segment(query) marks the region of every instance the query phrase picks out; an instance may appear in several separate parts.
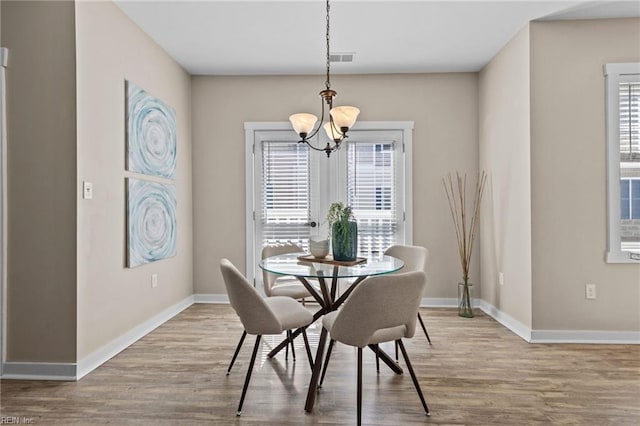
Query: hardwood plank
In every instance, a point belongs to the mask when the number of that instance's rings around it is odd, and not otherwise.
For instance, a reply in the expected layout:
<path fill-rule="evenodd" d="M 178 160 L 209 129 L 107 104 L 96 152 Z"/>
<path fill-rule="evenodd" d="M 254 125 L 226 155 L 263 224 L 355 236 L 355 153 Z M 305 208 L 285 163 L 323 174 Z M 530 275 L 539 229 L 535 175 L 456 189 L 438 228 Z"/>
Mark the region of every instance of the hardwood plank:
<path fill-rule="evenodd" d="M 313 413 L 305 414 L 304 403 L 311 372 L 306 358 L 300 355 L 296 363 L 284 360 L 284 353 L 268 360 L 268 353 L 283 337 L 265 336 L 240 419 L 235 413 L 250 356 L 252 338 L 247 338 L 230 375 L 226 377 L 226 369 L 242 331 L 239 321 L 230 306 L 198 304 L 189 308 L 130 347 L 78 382 L 0 381 L 0 416 L 32 419 L 34 424 L 86 425 L 91 424 L 258 424 L 263 425 L 354 424 L 356 416 L 356 350 L 336 343 L 323 386 L 318 392 Z M 398 375 L 384 368 L 376 374 L 374 353 L 364 350 L 363 399 L 363 425 L 424 424 L 477 425 L 562 424 L 599 425 L 640 425 L 640 345 L 528 344 L 481 312 L 473 319 L 459 318 L 452 309 L 420 309 L 434 344 L 430 347 L 420 329 L 405 344 L 431 412 L 431 418 L 426 417 L 408 374 Z M 319 322 L 310 327 L 309 338 L 315 353 L 320 327 Z M 303 342 L 300 337 L 295 343 L 303 354 Z M 393 344 L 382 346 L 391 355 Z"/>

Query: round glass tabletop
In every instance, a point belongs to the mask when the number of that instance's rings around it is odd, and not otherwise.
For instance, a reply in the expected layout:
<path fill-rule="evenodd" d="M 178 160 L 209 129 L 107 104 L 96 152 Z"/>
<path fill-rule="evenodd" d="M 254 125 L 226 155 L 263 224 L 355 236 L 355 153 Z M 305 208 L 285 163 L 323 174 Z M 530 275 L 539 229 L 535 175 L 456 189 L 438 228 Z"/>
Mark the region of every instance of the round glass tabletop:
<path fill-rule="evenodd" d="M 387 274 L 400 270 L 404 265 L 403 261 L 394 257 L 384 255 L 380 260 L 375 260 L 369 259 L 362 263 L 352 266 L 337 266 L 337 274 L 334 270 L 337 265 L 297 259 L 300 256 L 308 256 L 308 253 L 301 252 L 278 255 L 266 258 L 260 261 L 259 265 L 263 270 L 280 275 L 290 275 L 308 278 L 326 277 L 347 278 Z"/>

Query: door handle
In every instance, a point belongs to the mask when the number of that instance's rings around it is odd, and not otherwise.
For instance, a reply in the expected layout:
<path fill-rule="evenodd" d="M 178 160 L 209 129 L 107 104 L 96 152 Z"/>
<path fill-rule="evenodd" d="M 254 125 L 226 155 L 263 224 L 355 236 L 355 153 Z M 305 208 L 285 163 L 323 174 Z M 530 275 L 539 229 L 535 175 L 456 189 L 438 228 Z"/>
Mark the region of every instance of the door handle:
<path fill-rule="evenodd" d="M 312 221 L 306 224 L 307 225 L 311 227 L 311 228 L 315 228 L 317 225 L 318 224 L 314 221 Z"/>

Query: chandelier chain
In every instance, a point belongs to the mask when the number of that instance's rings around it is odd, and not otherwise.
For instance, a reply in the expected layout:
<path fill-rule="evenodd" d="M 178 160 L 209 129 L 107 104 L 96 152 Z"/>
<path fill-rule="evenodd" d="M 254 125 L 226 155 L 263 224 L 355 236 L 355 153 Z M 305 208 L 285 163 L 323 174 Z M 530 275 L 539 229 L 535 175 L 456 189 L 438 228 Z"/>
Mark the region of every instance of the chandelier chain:
<path fill-rule="evenodd" d="M 294 114 L 289 117 L 291 123 L 294 129 L 301 139 L 297 142 L 306 144 L 312 150 L 325 152 L 328 158 L 332 152 L 338 150 L 342 145 L 343 140 L 347 138 L 347 132 L 353 125 L 360 111 L 358 108 L 351 106 L 344 106 L 333 108 L 333 99 L 338 93 L 331 89 L 330 74 L 330 64 L 331 60 L 330 47 L 330 0 L 326 0 L 326 77 L 325 84 L 326 88 L 319 93 L 321 100 L 321 109 L 322 113 L 319 121 L 315 115 L 307 113 L 300 113 Z M 324 128 L 329 139 L 324 148 L 320 148 L 313 145 L 311 141 L 318 133 L 322 127 Z M 327 112 L 328 118 L 328 123 L 324 124 L 325 118 L 325 112 Z M 338 118 L 335 118 L 332 113 L 334 110 Z"/>
<path fill-rule="evenodd" d="M 325 86 L 326 84 L 326 89 L 330 89 L 331 85 L 330 82 L 330 9 L 329 0 L 327 0 L 326 5 L 326 73 L 327 71 Z"/>

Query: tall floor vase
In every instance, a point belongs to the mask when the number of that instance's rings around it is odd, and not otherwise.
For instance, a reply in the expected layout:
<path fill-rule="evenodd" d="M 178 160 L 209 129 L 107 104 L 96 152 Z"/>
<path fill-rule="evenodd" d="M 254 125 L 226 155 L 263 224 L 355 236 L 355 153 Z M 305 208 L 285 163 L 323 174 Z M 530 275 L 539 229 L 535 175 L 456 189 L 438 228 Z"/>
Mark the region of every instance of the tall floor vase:
<path fill-rule="evenodd" d="M 458 283 L 458 315 L 462 317 L 470 318 L 474 317 L 473 308 L 473 284 L 466 281 Z"/>

